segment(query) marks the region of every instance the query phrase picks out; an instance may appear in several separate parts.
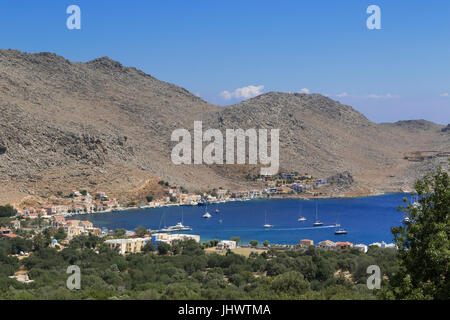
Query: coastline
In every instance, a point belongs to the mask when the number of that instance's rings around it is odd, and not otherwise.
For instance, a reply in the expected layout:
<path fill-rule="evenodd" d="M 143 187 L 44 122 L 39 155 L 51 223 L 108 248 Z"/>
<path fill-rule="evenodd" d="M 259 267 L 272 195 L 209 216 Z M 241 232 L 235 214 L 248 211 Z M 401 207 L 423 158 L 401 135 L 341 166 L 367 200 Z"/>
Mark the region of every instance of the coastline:
<path fill-rule="evenodd" d="M 281 194 L 264 197 L 259 197 L 244 199 L 227 200 L 219 201 L 214 201 L 207 204 L 212 205 L 219 203 L 240 202 L 260 200 L 289 200 L 296 199 L 301 200 L 308 201 L 316 199 L 324 200 L 343 199 L 361 199 L 374 197 L 378 197 L 390 195 L 401 194 L 408 195 L 408 192 L 383 192 L 385 193 L 368 194 L 356 196 L 345 195 L 339 196 L 316 196 L 306 197 L 303 195 L 297 195 L 289 194 L 283 195 Z M 82 213 L 70 213 L 62 215 L 68 217 L 75 217 L 80 216 L 101 214 L 112 213 L 120 213 L 133 211 L 137 210 L 158 209 L 172 207 L 201 207 L 201 205 L 183 204 L 164 204 L 156 207 L 146 206 L 139 206 L 116 209 L 111 209 L 102 211 Z"/>
<path fill-rule="evenodd" d="M 301 239 L 310 239 L 317 243 L 324 240 L 349 242 L 368 245 L 372 243 L 383 242 L 388 243 L 392 242 L 391 228 L 400 225 L 402 221 L 402 215 L 397 209 L 401 203 L 405 193 L 388 193 L 377 196 L 342 198 L 322 198 L 318 203 L 320 220 L 324 223 L 324 227 L 313 227 L 316 203 L 308 201 L 298 202 L 298 198 L 287 197 L 281 198 L 259 198 L 254 201 L 237 201 L 219 206 L 221 214 L 213 214 L 212 219 L 202 219 L 203 207 L 186 206 L 184 210 L 184 224 L 193 230 L 185 231 L 176 231 L 175 234 L 182 233 L 200 235 L 203 242 L 216 239 L 227 240 L 235 236 L 239 236 L 243 245 L 254 239 L 261 243 L 267 239 L 271 245 L 297 245 Z M 137 226 L 144 226 L 155 233 L 162 227 L 174 225 L 182 220 L 181 210 L 176 205 L 171 208 L 161 207 L 157 210 L 129 210 L 115 211 L 113 215 L 82 215 L 73 218 L 88 220 L 98 227 L 110 231 L 118 229 L 125 229 L 131 234 Z M 336 222 L 348 231 L 348 235 L 335 235 Z M 263 228 L 266 211 L 269 223 L 275 226 L 271 229 Z M 296 222 L 300 211 L 307 221 L 302 223 Z M 343 199 L 352 199 L 348 201 Z"/>

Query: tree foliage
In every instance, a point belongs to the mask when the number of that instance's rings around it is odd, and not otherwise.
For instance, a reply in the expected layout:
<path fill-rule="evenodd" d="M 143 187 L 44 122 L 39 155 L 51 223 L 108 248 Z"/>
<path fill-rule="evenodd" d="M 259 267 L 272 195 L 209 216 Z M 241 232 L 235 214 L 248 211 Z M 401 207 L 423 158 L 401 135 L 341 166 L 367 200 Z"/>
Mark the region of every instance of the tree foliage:
<path fill-rule="evenodd" d="M 447 172 L 439 168 L 436 173 L 427 176 L 423 179 L 416 182 L 415 187 L 419 197 L 419 205 L 410 204 L 400 209 L 410 218 L 404 225 L 392 229 L 399 252 L 401 268 L 392 281 L 392 288 L 388 294 L 400 299 L 450 299 L 450 293 L 450 179 Z"/>
<path fill-rule="evenodd" d="M 17 212 L 11 205 L 8 205 L 4 206 L 0 206 L 0 216 L 1 218 L 8 217 L 16 216 Z"/>

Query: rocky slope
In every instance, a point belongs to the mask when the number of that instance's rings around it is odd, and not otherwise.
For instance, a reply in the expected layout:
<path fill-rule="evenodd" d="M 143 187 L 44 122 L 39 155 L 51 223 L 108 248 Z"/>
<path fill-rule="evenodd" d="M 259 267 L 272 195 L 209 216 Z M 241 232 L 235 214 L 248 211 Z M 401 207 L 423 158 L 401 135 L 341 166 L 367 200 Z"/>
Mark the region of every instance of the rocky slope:
<path fill-rule="evenodd" d="M 320 95 L 268 93 L 232 106 L 223 108 L 211 105 L 182 88 L 158 80 L 136 69 L 126 67 L 108 58 L 101 58 L 85 63 L 74 63 L 52 53 L 29 54 L 11 50 L 0 50 L 0 182 L 0 203 L 16 203 L 28 196 L 46 198 L 59 192 L 64 194 L 75 188 L 94 190 L 102 189 L 119 197 L 133 190 L 146 188 L 146 182 L 153 181 L 155 177 L 182 185 L 192 191 L 220 186 L 230 188 L 242 187 L 244 175 L 253 169 L 248 166 L 174 166 L 170 159 L 171 146 L 170 135 L 175 128 L 192 128 L 194 120 L 204 120 L 204 128 L 280 128 L 281 168 L 323 176 L 331 176 L 347 171 L 355 178 L 354 192 L 371 193 L 396 190 L 411 183 L 413 179 L 441 162 L 443 158 L 433 158 L 421 163 L 411 163 L 403 158 L 405 153 L 424 150 L 450 151 L 450 133 L 442 126 L 423 121 L 409 121 L 392 124 L 375 124 L 353 109 Z"/>

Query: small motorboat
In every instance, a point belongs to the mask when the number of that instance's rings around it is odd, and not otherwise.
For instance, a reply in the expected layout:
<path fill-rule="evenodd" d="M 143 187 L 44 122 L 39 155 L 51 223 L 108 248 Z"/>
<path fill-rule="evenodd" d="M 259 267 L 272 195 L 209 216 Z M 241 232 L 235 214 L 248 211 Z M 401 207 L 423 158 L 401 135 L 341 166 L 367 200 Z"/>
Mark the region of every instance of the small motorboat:
<path fill-rule="evenodd" d="M 211 214 L 210 215 L 207 211 L 202 217 L 208 219 L 212 217 Z"/>

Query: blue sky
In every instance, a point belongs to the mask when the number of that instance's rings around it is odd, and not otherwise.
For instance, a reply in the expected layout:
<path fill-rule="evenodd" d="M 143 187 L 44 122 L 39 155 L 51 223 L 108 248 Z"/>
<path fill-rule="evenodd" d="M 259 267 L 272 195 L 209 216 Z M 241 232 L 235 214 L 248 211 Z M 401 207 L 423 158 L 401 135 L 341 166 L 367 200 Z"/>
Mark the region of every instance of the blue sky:
<path fill-rule="evenodd" d="M 162 80 L 182 86 L 210 102 L 222 105 L 232 104 L 255 94 L 271 91 L 320 93 L 352 106 L 375 122 L 394 121 L 402 119 L 425 119 L 444 124 L 450 123 L 450 1 L 446 0 L 370 0 L 327 0 L 280 0 L 276 1 L 232 0 L 158 1 L 148 0 L 43 0 L 37 1 L 15 0 L 1 0 L 0 5 L 0 47 L 32 52 L 51 51 L 74 61 L 86 61 L 102 56 L 108 56 L 128 66 L 134 66 Z M 81 7 L 81 30 L 68 30 L 66 26 L 66 8 L 73 3 Z M 366 8 L 373 3 L 381 8 L 381 30 L 368 30 Z"/>

